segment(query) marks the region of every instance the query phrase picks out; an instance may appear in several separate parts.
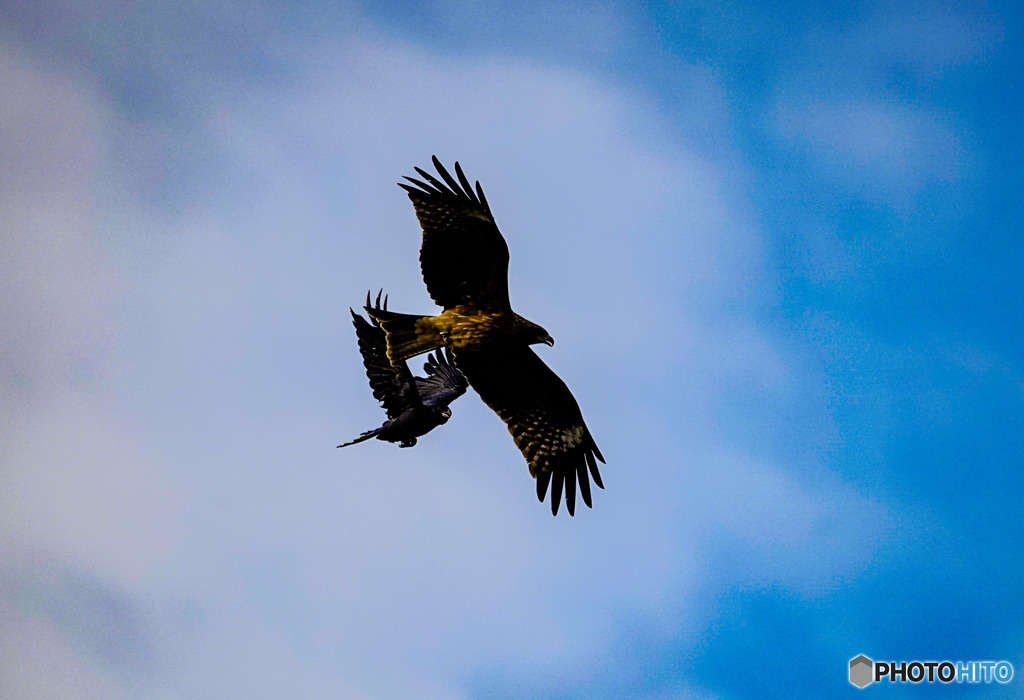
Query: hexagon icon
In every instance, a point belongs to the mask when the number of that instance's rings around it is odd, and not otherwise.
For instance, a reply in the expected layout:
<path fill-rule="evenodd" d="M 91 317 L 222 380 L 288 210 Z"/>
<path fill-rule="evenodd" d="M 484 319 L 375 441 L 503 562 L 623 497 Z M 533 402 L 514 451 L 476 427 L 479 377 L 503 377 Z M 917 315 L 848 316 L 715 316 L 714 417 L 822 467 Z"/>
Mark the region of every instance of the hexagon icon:
<path fill-rule="evenodd" d="M 862 689 L 873 682 L 873 661 L 869 658 L 862 654 L 850 660 L 849 667 L 849 682 L 857 687 Z"/>

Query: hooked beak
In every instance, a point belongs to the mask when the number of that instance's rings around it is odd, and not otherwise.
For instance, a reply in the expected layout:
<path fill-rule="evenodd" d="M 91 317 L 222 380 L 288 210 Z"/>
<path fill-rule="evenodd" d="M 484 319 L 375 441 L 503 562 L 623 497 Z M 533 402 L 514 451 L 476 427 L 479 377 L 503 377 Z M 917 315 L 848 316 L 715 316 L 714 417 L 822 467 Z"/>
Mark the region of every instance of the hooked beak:
<path fill-rule="evenodd" d="M 545 344 L 551 347 L 555 346 L 554 345 L 554 339 L 549 335 L 548 335 L 541 341 Z"/>

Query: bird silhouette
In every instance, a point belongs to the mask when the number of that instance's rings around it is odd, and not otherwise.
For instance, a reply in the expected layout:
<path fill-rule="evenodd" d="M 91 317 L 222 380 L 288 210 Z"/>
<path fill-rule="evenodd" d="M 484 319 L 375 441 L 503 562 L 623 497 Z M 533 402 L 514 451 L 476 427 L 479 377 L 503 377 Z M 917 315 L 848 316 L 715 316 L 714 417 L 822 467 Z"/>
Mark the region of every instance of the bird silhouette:
<path fill-rule="evenodd" d="M 417 438 L 446 422 L 452 416 L 449 404 L 466 392 L 467 384 L 461 372 L 452 365 L 450 350 L 438 350 L 429 356 L 424 366 L 426 377 L 413 376 L 405 361 L 391 362 L 387 357 L 385 332 L 371 315 L 372 323 L 350 308 L 360 350 L 372 393 L 386 411 L 387 419 L 380 427 L 364 432 L 356 439 L 338 446 L 344 447 L 373 438 L 389 442 L 398 442 L 400 447 L 410 447 L 416 444 Z M 377 296 L 374 306 L 370 307 L 370 295 L 368 291 L 365 307 L 367 311 L 387 311 L 387 296 L 381 301 L 382 290 Z"/>

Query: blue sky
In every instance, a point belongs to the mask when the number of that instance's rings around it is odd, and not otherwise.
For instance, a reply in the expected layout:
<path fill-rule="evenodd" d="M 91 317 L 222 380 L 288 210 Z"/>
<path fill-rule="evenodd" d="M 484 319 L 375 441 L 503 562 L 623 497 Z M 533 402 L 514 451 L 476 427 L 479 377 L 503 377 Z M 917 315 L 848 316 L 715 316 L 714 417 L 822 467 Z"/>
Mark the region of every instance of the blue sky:
<path fill-rule="evenodd" d="M 845 681 L 848 659 L 1009 659 L 1024 674 L 1022 553 L 1024 313 L 1020 304 L 1022 147 L 1021 12 L 1011 3 L 517 3 L 90 3 L 88 7 L 43 1 L 0 8 L 0 328 L 0 697 L 696 698 L 892 696 L 1019 697 L 1020 677 L 1007 686 L 853 688 Z M 540 354 L 570 385 L 608 463 L 593 508 L 552 519 L 503 425 L 471 392 L 453 405 L 453 419 L 408 451 L 378 442 L 334 449 L 383 419 L 366 385 L 347 309 L 384 286 L 396 311 L 431 312 L 417 265 L 419 233 L 408 198 L 394 183 L 435 154 L 481 181 L 511 250 L 510 289 L 514 307 L 557 339 Z"/>

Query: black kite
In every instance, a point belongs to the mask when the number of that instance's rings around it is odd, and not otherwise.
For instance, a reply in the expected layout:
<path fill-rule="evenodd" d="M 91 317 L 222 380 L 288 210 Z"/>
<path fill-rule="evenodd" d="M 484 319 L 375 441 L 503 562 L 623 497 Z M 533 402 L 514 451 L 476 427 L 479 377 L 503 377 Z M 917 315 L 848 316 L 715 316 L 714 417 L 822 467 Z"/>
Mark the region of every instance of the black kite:
<path fill-rule="evenodd" d="M 435 156 L 432 160 L 441 180 L 419 168 L 414 169 L 425 181 L 405 177 L 412 185 L 401 183 L 413 203 L 423 233 L 420 254 L 421 272 L 431 298 L 445 310 L 438 316 L 409 315 L 368 308 L 368 313 L 379 321 L 386 334 L 388 357 L 395 363 L 442 346 L 451 349 L 457 367 L 483 400 L 506 424 L 536 480 L 538 498 L 543 501 L 551 483 L 551 511 L 557 514 L 563 491 L 570 516 L 574 514 L 576 484 L 587 507 L 592 507 L 588 470 L 596 485 L 603 488 L 596 460 L 605 461 L 583 419 L 579 406 L 563 381 L 528 346 L 537 343 L 554 344 L 546 330 L 520 316 L 511 309 L 508 288 L 509 249 L 494 220 L 479 182 L 474 190 L 456 161 L 456 181 Z"/>

